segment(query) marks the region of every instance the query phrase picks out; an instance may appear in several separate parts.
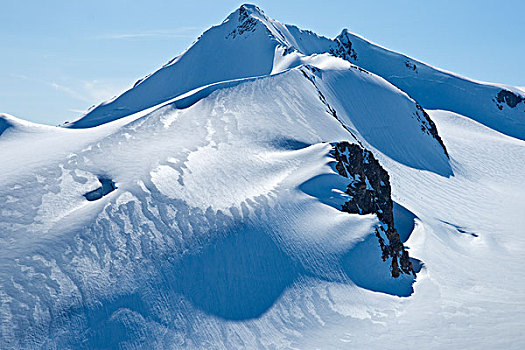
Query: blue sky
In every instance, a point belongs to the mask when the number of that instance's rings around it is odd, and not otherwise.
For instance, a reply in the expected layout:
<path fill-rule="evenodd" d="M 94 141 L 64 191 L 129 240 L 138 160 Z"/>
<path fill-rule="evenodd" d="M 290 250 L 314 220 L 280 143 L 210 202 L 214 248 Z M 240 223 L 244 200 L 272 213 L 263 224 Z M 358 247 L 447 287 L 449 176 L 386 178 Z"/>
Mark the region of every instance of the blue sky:
<path fill-rule="evenodd" d="M 0 0 L 0 112 L 6 112 L 27 120 L 54 125 L 77 117 L 92 105 L 97 104 L 125 90 L 141 77 L 155 70 L 190 45 L 204 30 L 220 22 L 243 2 L 233 1 L 168 1 L 160 0 L 138 1 L 111 0 L 69 1 L 18 1 Z M 437 1 L 424 0 L 330 1 L 294 1 L 263 0 L 254 2 L 271 17 L 333 38 L 345 27 L 381 45 L 439 67 L 474 79 L 525 87 L 525 68 L 522 62 L 525 55 L 525 1 L 517 0 L 497 1 L 475 0 Z"/>

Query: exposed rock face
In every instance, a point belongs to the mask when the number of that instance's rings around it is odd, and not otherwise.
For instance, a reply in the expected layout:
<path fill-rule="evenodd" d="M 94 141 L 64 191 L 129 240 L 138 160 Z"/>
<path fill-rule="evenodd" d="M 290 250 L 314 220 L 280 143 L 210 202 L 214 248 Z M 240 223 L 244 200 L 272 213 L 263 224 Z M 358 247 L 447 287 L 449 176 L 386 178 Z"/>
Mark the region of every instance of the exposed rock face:
<path fill-rule="evenodd" d="M 416 72 L 417 74 L 417 65 L 414 63 L 408 60 L 406 61 L 405 62 L 405 66 L 410 69 Z"/>
<path fill-rule="evenodd" d="M 115 184 L 111 179 L 101 177 L 100 176 L 99 181 L 101 183 L 101 187 L 98 188 L 83 195 L 89 201 L 94 201 L 99 199 L 117 189 L 116 185 Z"/>
<path fill-rule="evenodd" d="M 402 243 L 398 233 L 394 227 L 393 204 L 391 197 L 391 190 L 388 173 L 381 166 L 370 151 L 362 148 L 358 145 L 345 142 L 335 143 L 333 153 L 337 161 L 336 168 L 339 174 L 352 180 L 345 191 L 351 198 L 342 206 L 342 211 L 350 213 L 363 214 L 376 214 L 381 223 L 376 232 L 382 252 L 382 260 L 392 259 L 391 268 L 392 276 L 396 278 L 403 274 L 415 274 L 409 255 Z"/>
<path fill-rule="evenodd" d="M 503 108 L 502 103 L 506 103 L 509 107 L 514 108 L 520 103 L 524 101 L 525 101 L 525 98 L 514 93 L 510 91 L 502 89 L 498 93 L 496 97 L 497 104 L 499 109 L 502 110 Z"/>
<path fill-rule="evenodd" d="M 239 26 L 231 32 L 226 36 L 234 38 L 238 35 L 242 35 L 246 32 L 254 32 L 256 28 L 257 24 L 257 20 L 252 17 L 250 17 L 245 5 L 244 5 L 239 8 Z"/>
<path fill-rule="evenodd" d="M 337 43 L 337 49 L 330 49 L 330 53 L 335 56 L 340 57 L 350 62 L 354 62 L 358 60 L 357 54 L 352 47 L 352 43 L 347 33 L 344 30 L 338 37 L 333 40 Z"/>
<path fill-rule="evenodd" d="M 417 119 L 421 122 L 422 126 L 421 127 L 422 131 L 432 136 L 441 146 L 446 156 L 450 158 L 447 150 L 441 138 L 438 133 L 437 128 L 435 124 L 430 117 L 422 107 L 417 103 L 416 104 L 417 111 L 416 114 Z"/>

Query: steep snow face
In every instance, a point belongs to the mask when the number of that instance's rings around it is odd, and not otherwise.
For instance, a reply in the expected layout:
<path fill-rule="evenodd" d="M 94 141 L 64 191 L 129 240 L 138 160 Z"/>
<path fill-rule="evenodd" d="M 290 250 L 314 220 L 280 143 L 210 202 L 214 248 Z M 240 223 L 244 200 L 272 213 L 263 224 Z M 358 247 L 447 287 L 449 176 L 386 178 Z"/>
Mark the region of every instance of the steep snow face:
<path fill-rule="evenodd" d="M 432 133 L 433 122 L 425 117 L 425 112 L 410 98 L 406 94 L 383 79 L 377 76 L 355 67 L 349 67 L 345 70 L 332 70 L 324 71 L 312 67 L 306 76 L 319 91 L 321 100 L 325 99 L 328 107 L 333 116 L 348 128 L 351 133 L 359 135 L 359 139 L 366 141 L 367 147 L 379 150 L 395 160 L 411 167 L 435 172 L 443 176 L 450 176 L 452 173 L 446 149 L 438 135 Z"/>
<path fill-rule="evenodd" d="M 406 56 L 393 52 L 374 44 L 344 29 L 341 34 L 335 38 L 336 45 L 330 49 L 332 53 L 384 78 L 407 93 L 425 108 L 449 110 L 469 117 L 496 130 L 521 139 L 525 139 L 525 97 L 519 89 L 506 86 L 501 86 L 478 82 L 438 69 Z"/>

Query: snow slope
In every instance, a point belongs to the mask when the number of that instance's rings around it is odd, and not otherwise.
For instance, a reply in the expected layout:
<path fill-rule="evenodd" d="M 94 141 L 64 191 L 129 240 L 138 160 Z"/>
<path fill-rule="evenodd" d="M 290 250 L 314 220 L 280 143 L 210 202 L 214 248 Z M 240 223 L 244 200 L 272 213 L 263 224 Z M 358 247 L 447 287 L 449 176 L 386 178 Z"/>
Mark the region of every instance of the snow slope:
<path fill-rule="evenodd" d="M 76 128 L 92 127 L 139 111 L 203 86 L 222 81 L 279 73 L 287 68 L 294 67 L 304 63 L 304 56 L 326 53 L 342 58 L 382 77 L 405 92 L 421 104 L 424 108 L 449 110 L 467 116 L 496 130 L 521 139 L 525 139 L 525 96 L 519 88 L 478 82 L 438 69 L 406 56 L 390 51 L 346 30 L 332 40 L 298 28 L 292 25 L 284 25 L 266 16 L 263 11 L 253 5 L 243 5 L 229 16 L 223 23 L 208 30 L 189 48 L 153 74 L 137 82 L 132 88 L 110 101 L 101 104 L 68 126 Z"/>
<path fill-rule="evenodd" d="M 352 137 L 339 121 L 330 114 L 316 87 L 306 76 L 313 68 L 302 67 L 269 77 L 252 80 L 216 91 L 186 109 L 176 109 L 176 101 L 115 129 L 112 123 L 85 130 L 55 129 L 64 134 L 95 133 L 99 138 L 86 145 L 67 145 L 70 154 L 59 159 L 48 156 L 46 165 L 37 169 L 25 166 L 32 154 L 18 155 L 17 172 L 3 174 L 2 198 L 3 266 L 10 268 L 1 272 L 3 341 L 10 346 L 32 347 L 42 345 L 99 347 L 103 344 L 120 344 L 130 337 L 137 341 L 127 328 L 127 317 L 135 318 L 182 317 L 189 323 L 215 316 L 229 320 L 248 320 L 260 316 L 272 306 L 285 289 L 305 277 L 352 285 L 351 280 L 340 260 L 359 241 L 372 235 L 376 217 L 345 214 L 321 201 L 326 196 L 333 203 L 344 203 L 344 189 L 348 181 L 335 174 L 328 142 Z M 382 91 L 370 93 L 399 109 L 399 123 L 415 137 L 402 140 L 393 124 L 389 136 L 397 140 L 407 162 L 418 162 L 424 167 L 423 159 L 447 160 L 442 148 L 431 136 L 421 131 L 419 122 L 405 112 L 414 102 L 382 82 Z M 365 249 L 385 284 L 380 287 L 392 293 L 411 294 L 412 277 L 394 280 L 390 275 L 388 262 L 382 262 L 378 245 Z M 353 68 L 333 72 L 314 69 L 321 88 L 337 90 L 338 79 L 370 80 L 370 85 L 378 79 Z M 86 201 L 83 195 L 100 186 L 97 179 L 108 178 L 114 180 L 116 189 L 97 201 Z M 303 183 L 323 174 L 338 178 L 305 194 L 300 188 Z M 19 139 L 0 140 L 8 150 Z M 55 139 L 53 147 L 64 147 L 60 139 Z M 181 302 L 180 310 L 165 309 Z M 377 119 L 378 127 L 383 127 L 387 121 Z M 354 135 L 367 142 L 358 129 Z M 10 155 L 2 152 L 2 162 Z"/>
<path fill-rule="evenodd" d="M 334 39 L 338 44 L 333 51 L 338 55 L 363 68 L 381 76 L 410 95 L 425 108 L 449 110 L 469 117 L 496 130 L 521 139 L 525 139 L 525 96 L 520 89 L 512 87 L 474 81 L 450 72 L 443 71 L 411 58 L 388 50 L 370 42 L 365 39 L 344 29 L 341 34 Z"/>
<path fill-rule="evenodd" d="M 187 50 L 151 75 L 137 82 L 134 87 L 115 99 L 102 104 L 89 112 L 85 116 L 69 125 L 70 127 L 81 128 L 90 127 L 113 120 L 117 119 L 155 105 L 205 85 L 227 80 L 266 75 L 272 72 L 275 52 L 278 45 L 282 44 L 282 39 L 271 36 L 269 27 L 273 27 L 267 17 L 255 6 L 245 5 L 232 14 L 220 25 L 211 28 L 207 31 Z M 275 21 L 280 28 L 284 27 Z"/>
<path fill-rule="evenodd" d="M 473 121 L 480 116 L 465 116 L 444 110 L 424 110 L 407 90 L 394 85 L 388 74 L 374 74 L 329 51 L 337 42 L 271 20 L 253 5 L 244 5 L 219 26 L 208 30 L 189 50 L 114 100 L 99 106 L 67 128 L 45 127 L 0 114 L 0 348 L 36 349 L 63 348 L 207 348 L 218 349 L 253 348 L 333 349 L 350 348 L 492 348 L 521 349 L 525 344 L 522 328 L 525 309 L 522 260 L 525 249 L 524 161 L 525 142 Z M 340 210 L 349 199 L 348 189 L 360 179 L 343 177 L 338 172 L 332 144 L 344 140 L 371 151 L 389 175 L 396 228 L 409 251 L 416 275 L 405 274 L 392 278 L 390 257 L 384 260 L 377 229 L 383 225 L 376 214 L 353 214 Z M 356 43 L 357 63 L 364 55 Z"/>

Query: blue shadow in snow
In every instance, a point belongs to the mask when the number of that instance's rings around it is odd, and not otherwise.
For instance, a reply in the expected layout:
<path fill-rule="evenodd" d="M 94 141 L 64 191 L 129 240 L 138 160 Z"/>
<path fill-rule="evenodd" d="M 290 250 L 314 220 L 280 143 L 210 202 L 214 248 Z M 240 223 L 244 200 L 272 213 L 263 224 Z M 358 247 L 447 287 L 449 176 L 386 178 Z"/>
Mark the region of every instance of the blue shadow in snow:
<path fill-rule="evenodd" d="M 282 139 L 277 139 L 272 141 L 270 145 L 278 149 L 291 150 L 299 150 L 310 146 L 311 144 L 306 143 L 295 139 L 287 138 L 280 138 Z"/>
<path fill-rule="evenodd" d="M 194 307 L 203 312 L 223 319 L 237 321 L 258 318 L 271 308 L 286 289 L 292 285 L 301 276 L 310 275 L 299 262 L 285 253 L 273 239 L 270 230 L 257 223 L 237 223 L 232 226 L 218 225 L 216 238 L 201 249 L 173 261 L 169 255 L 155 257 L 152 263 L 156 271 L 138 290 L 131 294 L 122 295 L 91 305 L 69 310 L 72 322 L 78 316 L 85 315 L 88 328 L 83 345 L 92 348 L 117 347 L 123 343 L 137 344 L 138 337 L 144 330 L 143 318 L 168 326 L 176 323 L 180 311 L 191 312 L 181 301 L 186 300 Z M 381 261 L 381 252 L 376 236 L 371 235 L 355 246 L 341 258 L 341 266 L 346 275 L 357 285 L 366 289 L 406 297 L 412 293 L 413 277 L 404 275 L 397 279 L 391 277 L 388 262 Z M 396 209 L 396 218 L 400 223 L 399 230 L 411 230 L 410 219 L 416 216 L 399 205 Z M 167 319 L 158 315 L 158 306 L 167 313 Z M 78 343 L 70 343 L 74 348 Z"/>
<path fill-rule="evenodd" d="M 401 242 L 405 243 L 409 238 L 415 226 L 415 220 L 417 216 L 407 209 L 401 205 L 394 201 L 393 205 L 394 225 L 399 235 Z"/>
<path fill-rule="evenodd" d="M 371 234 L 364 240 L 358 243 L 342 257 L 341 264 L 344 272 L 354 283 L 360 287 L 370 290 L 405 297 L 410 296 L 413 292 L 412 285 L 415 281 L 414 276 L 404 275 L 394 279 L 391 275 L 390 262 L 382 260 L 382 253 L 377 237 Z M 346 189 L 349 180 L 336 174 L 324 174 L 313 177 L 298 187 L 307 194 L 318 198 L 320 202 L 340 210 L 343 203 L 347 200 L 343 193 Z M 414 228 L 416 216 L 406 208 L 395 202 L 393 202 L 393 210 L 395 227 L 403 243 L 407 241 Z M 422 264 L 419 260 L 411 258 L 415 272 L 420 272 Z"/>
<path fill-rule="evenodd" d="M 402 274 L 397 278 L 393 278 L 391 275 L 389 259 L 384 262 L 381 257 L 382 253 L 376 235 L 369 235 L 365 240 L 358 243 L 346 254 L 342 257 L 341 262 L 343 270 L 348 277 L 359 287 L 373 291 L 385 293 L 402 297 L 408 297 L 413 293 L 413 289 L 412 285 L 415 280 L 414 276 Z"/>
<path fill-rule="evenodd" d="M 342 206 L 348 199 L 344 193 L 346 191 L 349 181 L 347 178 L 333 173 L 328 174 L 323 174 L 315 176 L 300 185 L 298 189 L 309 195 L 318 199 L 322 203 L 330 206 L 339 210 L 341 210 Z M 335 164 L 333 167 L 335 172 Z"/>
<path fill-rule="evenodd" d="M 293 284 L 298 276 L 305 274 L 305 270 L 281 250 L 264 229 L 256 225 L 241 225 L 232 230 L 224 231 L 213 241 L 196 253 L 186 255 L 180 260 L 172 261 L 169 256 L 158 257 L 154 265 L 160 268 L 133 293 L 113 297 L 92 305 L 84 305 L 67 311 L 73 323 L 75 318 L 85 316 L 88 329 L 81 344 L 87 348 L 117 348 L 127 342 L 135 344 L 139 335 L 144 332 L 144 318 L 174 328 L 180 309 L 191 312 L 182 302 L 183 299 L 189 301 L 192 306 L 206 313 L 223 319 L 237 321 L 257 318 L 266 312 L 279 298 L 286 288 Z M 71 347 L 79 347 L 78 339 L 72 339 Z M 160 317 L 158 307 L 169 314 Z"/>
<path fill-rule="evenodd" d="M 414 229 L 415 225 L 415 220 L 417 216 L 406 208 L 396 202 L 393 202 L 393 209 L 394 221 L 395 227 L 400 237 L 401 242 L 404 243 L 409 239 Z M 414 272 L 419 273 L 424 266 L 423 262 L 415 258 L 411 257 L 410 260 L 413 266 Z"/>
<path fill-rule="evenodd" d="M 475 233 L 470 231 L 466 228 L 443 220 L 439 220 L 442 222 L 450 226 L 451 226 L 457 230 L 457 232 L 462 233 L 460 234 L 465 234 L 469 235 L 473 237 L 479 237 L 479 235 Z"/>
<path fill-rule="evenodd" d="M 343 256 L 341 263 L 344 271 L 349 278 L 358 286 L 372 291 L 381 292 L 402 297 L 409 297 L 413 292 L 413 284 L 415 280 L 414 276 L 403 274 L 396 279 L 391 276 L 389 261 L 383 262 L 381 258 L 382 254 L 378 240 L 374 235 L 370 235 L 363 241 L 355 245 L 353 249 Z M 395 202 L 393 204 L 394 224 L 402 242 L 406 242 L 414 229 L 416 216 L 406 208 Z M 421 270 L 422 264 L 418 259 L 411 258 L 414 269 L 416 273 Z"/>
<path fill-rule="evenodd" d="M 1 116 L 0 117 L 0 135 L 2 135 L 8 128 L 12 127 L 12 124 L 5 119 Z"/>
<path fill-rule="evenodd" d="M 271 307 L 287 287 L 291 285 L 297 276 L 304 270 L 283 252 L 266 233 L 252 228 L 248 228 L 240 233 L 218 239 L 197 254 L 185 256 L 179 265 L 174 268 L 174 289 L 182 294 L 198 308 L 207 313 L 230 320 L 243 320 L 259 317 Z"/>

